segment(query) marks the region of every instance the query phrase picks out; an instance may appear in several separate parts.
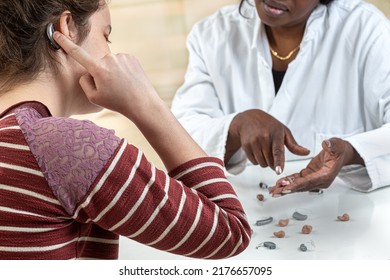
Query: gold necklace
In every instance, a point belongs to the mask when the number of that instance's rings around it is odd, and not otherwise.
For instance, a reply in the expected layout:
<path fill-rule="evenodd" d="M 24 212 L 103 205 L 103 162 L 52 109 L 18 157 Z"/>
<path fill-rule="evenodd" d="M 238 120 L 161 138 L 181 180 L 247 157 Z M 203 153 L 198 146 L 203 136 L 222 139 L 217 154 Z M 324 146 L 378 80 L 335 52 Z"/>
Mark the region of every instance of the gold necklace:
<path fill-rule="evenodd" d="M 277 52 L 270 46 L 269 45 L 271 53 L 271 54 L 278 59 L 282 61 L 284 61 L 289 60 L 292 56 L 300 47 L 301 46 L 298 46 L 294 49 L 286 56 L 283 56 L 285 57 L 279 55 L 278 52 Z"/>

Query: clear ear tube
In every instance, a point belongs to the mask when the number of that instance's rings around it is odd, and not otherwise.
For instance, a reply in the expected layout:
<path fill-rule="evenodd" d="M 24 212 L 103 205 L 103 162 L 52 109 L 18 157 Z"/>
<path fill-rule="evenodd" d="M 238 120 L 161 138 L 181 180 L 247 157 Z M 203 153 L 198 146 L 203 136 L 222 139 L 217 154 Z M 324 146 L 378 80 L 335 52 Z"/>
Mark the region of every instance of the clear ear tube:
<path fill-rule="evenodd" d="M 312 240 L 309 242 L 303 243 L 299 246 L 299 250 L 303 252 L 310 251 L 314 251 L 315 249 L 315 244 Z"/>
<path fill-rule="evenodd" d="M 276 245 L 275 243 L 270 241 L 268 241 L 260 243 L 257 247 L 256 245 L 256 249 L 260 248 L 261 247 L 265 247 L 271 250 L 276 249 Z"/>

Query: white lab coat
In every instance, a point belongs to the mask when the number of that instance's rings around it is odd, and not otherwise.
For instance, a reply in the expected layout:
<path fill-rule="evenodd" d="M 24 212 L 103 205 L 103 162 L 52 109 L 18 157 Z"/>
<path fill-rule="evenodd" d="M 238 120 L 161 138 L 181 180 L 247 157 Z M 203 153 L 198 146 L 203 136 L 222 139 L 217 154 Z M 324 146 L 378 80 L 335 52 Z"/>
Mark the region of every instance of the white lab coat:
<path fill-rule="evenodd" d="M 361 191 L 369 191 L 390 185 L 390 27 L 389 20 L 375 7 L 359 0 L 336 0 L 331 4 L 318 6 L 309 18 L 299 53 L 289 66 L 280 89 L 276 96 L 272 76 L 272 62 L 265 30 L 258 17 L 254 7 L 246 6 L 244 10 L 246 17 L 240 16 L 237 5 L 224 7 L 213 15 L 197 23 L 188 36 L 189 63 L 184 83 L 174 98 L 172 108 L 174 114 L 195 139 L 209 154 L 223 159 L 229 125 L 236 114 L 245 110 L 257 108 L 269 113 L 288 127 L 299 144 L 311 150 L 310 158 L 321 152 L 321 141 L 331 137 L 340 137 L 350 142 L 365 161 L 366 167 L 350 166 L 343 168 L 340 176 L 349 181 L 352 187 Z M 248 161 L 241 149 L 226 166 L 231 173 L 237 173 L 243 170 Z M 298 160 L 297 156 L 287 152 L 286 160 Z"/>

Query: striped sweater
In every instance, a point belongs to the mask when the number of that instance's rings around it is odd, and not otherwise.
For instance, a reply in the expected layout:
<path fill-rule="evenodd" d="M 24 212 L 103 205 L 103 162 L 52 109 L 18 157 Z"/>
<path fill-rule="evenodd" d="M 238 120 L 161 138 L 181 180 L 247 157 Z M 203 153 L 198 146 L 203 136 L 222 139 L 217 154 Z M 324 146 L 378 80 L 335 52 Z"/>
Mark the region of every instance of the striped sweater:
<path fill-rule="evenodd" d="M 85 258 L 114 259 L 118 257 L 119 234 L 160 250 L 195 258 L 225 258 L 240 254 L 248 245 L 251 233 L 244 211 L 232 187 L 226 179 L 221 160 L 214 158 L 199 158 L 183 164 L 168 174 L 155 168 L 144 156 L 140 150 L 115 136 L 113 131 L 99 127 L 88 121 L 52 117 L 45 106 L 35 101 L 16 105 L 0 115 L 0 259 L 70 259 Z"/>

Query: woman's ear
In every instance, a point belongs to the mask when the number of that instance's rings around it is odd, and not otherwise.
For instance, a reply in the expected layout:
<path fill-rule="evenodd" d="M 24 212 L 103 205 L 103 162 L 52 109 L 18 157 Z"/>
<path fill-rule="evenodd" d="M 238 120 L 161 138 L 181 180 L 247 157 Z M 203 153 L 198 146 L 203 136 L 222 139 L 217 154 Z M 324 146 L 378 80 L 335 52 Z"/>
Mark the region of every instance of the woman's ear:
<path fill-rule="evenodd" d="M 66 36 L 71 40 L 75 42 L 76 41 L 78 32 L 71 13 L 70 11 L 64 11 L 61 15 L 58 21 L 54 24 L 55 28 L 55 30 L 60 32 Z"/>

